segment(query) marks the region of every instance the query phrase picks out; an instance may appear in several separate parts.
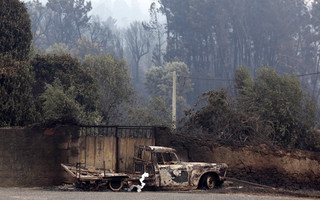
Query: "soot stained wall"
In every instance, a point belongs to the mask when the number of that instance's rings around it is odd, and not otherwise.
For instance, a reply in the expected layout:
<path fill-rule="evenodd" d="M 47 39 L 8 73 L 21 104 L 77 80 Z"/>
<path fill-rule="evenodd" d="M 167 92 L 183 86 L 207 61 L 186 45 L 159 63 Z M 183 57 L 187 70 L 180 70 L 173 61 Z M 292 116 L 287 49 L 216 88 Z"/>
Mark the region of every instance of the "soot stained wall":
<path fill-rule="evenodd" d="M 188 161 L 221 162 L 228 164 L 229 167 L 227 175 L 228 177 L 237 178 L 241 180 L 245 180 L 275 187 L 279 187 L 292 189 L 309 188 L 320 189 L 320 153 L 318 152 L 299 151 L 299 150 L 289 152 L 283 149 L 273 147 L 269 147 L 265 145 L 249 146 L 222 145 L 216 142 L 214 139 L 202 138 L 196 136 L 173 134 L 163 134 L 158 136 L 157 145 L 167 146 L 175 148 L 182 159 Z"/>
<path fill-rule="evenodd" d="M 59 163 L 68 163 L 73 157 L 77 157 L 78 152 L 73 143 L 77 143 L 78 127 L 74 126 L 61 126 L 53 129 L 29 128 L 0 128 L 0 187 L 25 186 L 46 186 L 60 184 L 62 183 L 64 173 Z"/>

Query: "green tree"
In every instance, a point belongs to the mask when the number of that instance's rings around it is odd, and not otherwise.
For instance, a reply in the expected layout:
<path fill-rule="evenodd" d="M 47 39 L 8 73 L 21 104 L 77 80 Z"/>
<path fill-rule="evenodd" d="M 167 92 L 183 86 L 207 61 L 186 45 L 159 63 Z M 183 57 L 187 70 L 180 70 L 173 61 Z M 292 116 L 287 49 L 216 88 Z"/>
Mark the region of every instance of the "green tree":
<path fill-rule="evenodd" d="M 314 127 L 316 122 L 316 104 L 309 94 L 303 91 L 299 80 L 293 75 L 278 75 L 273 68 L 260 68 L 255 78 L 252 78 L 249 69 L 242 67 L 237 69 L 237 73 L 235 77 L 235 86 L 238 91 L 235 97 L 229 96 L 225 90 L 207 92 L 202 95 L 197 104 L 201 106 L 200 108 L 188 111 L 184 126 L 179 130 L 186 133 L 207 133 L 213 135 L 214 138 L 227 142 L 239 142 L 247 144 L 274 144 L 289 148 L 296 148 L 314 150 L 319 150 L 319 138 L 314 131 Z"/>
<path fill-rule="evenodd" d="M 171 114 L 163 99 L 159 97 L 155 97 L 157 98 L 150 99 L 147 103 L 146 105 L 142 105 L 141 102 L 135 102 L 124 106 L 124 114 L 123 116 L 124 118 L 122 123 L 126 125 L 141 126 L 170 126 L 171 124 Z"/>
<path fill-rule="evenodd" d="M 31 31 L 30 19 L 24 4 L 17 0 L 0 0 L 0 15 L 0 97 L 0 126 L 22 126 L 34 123 L 36 116 L 35 108 L 33 104 L 32 93 L 32 86 L 33 80 L 32 68 L 28 62 L 31 42 L 32 38 Z"/>
<path fill-rule="evenodd" d="M 261 119 L 272 122 L 275 132 L 273 139 L 277 144 L 299 147 L 303 146 L 306 139 L 315 125 L 316 117 L 316 104 L 308 93 L 303 92 L 301 84 L 295 75 L 278 75 L 273 68 L 260 68 L 255 79 L 252 79 L 251 76 L 243 76 L 243 74 L 248 74 L 244 68 L 240 68 L 237 72 L 236 79 L 241 79 L 243 80 L 238 82 L 237 87 L 239 90 L 239 94 L 237 98 L 237 104 L 239 109 L 247 113 L 252 113 L 261 117 Z"/>
<path fill-rule="evenodd" d="M 167 22 L 167 51 L 164 57 L 166 62 L 172 62 L 176 57 L 181 61 L 186 63 L 190 69 L 192 76 L 201 78 L 195 81 L 195 92 L 212 90 L 213 89 L 218 90 L 222 87 L 226 87 L 229 82 L 220 80 L 231 79 L 234 75 L 236 68 L 242 65 L 249 67 L 253 74 L 259 66 L 273 66 L 279 71 L 283 72 L 306 71 L 305 68 L 315 71 L 316 67 L 311 65 L 304 65 L 301 61 L 306 63 L 313 59 L 305 58 L 305 52 L 306 48 L 314 47 L 314 54 L 318 54 L 318 40 L 311 44 L 305 43 L 302 35 L 306 29 L 314 30 L 313 25 L 309 27 L 308 16 L 317 16 L 310 14 L 305 2 L 300 0 L 266 0 L 262 1 L 252 0 L 177 0 L 173 1 L 167 0 L 158 0 L 161 6 L 161 12 L 166 16 Z M 205 81 L 200 79 L 221 79 L 218 81 Z M 200 93 L 191 95 L 189 101 L 194 97 Z M 319 31 L 312 31 L 316 33 Z"/>
<path fill-rule="evenodd" d="M 88 115 L 91 113 L 96 113 L 98 109 L 98 99 L 97 86 L 94 79 L 89 72 L 82 69 L 80 63 L 77 59 L 72 57 L 68 54 L 63 54 L 61 55 L 35 55 L 31 62 L 34 69 L 35 78 L 36 82 L 33 86 L 33 92 L 37 103 L 36 103 L 38 110 L 42 113 L 47 112 L 43 108 L 43 98 L 39 98 L 47 89 L 46 85 L 52 85 L 57 78 L 63 87 L 65 93 L 67 91 L 71 88 L 74 93 L 74 101 L 76 101 L 84 112 Z M 89 124 L 96 124 L 98 120 L 94 120 Z M 79 120 L 82 122 L 85 120 Z"/>
<path fill-rule="evenodd" d="M 31 22 L 31 27 L 33 38 L 33 43 L 37 48 L 41 48 L 45 49 L 44 45 L 47 41 L 45 37 L 44 37 L 47 31 L 48 26 L 46 26 L 46 23 L 51 19 L 48 19 L 49 17 L 48 9 L 44 6 L 42 4 L 39 0 L 31 0 L 27 2 L 26 3 L 26 7 L 27 7 Z"/>
<path fill-rule="evenodd" d="M 71 51 L 73 55 L 74 56 L 82 60 L 84 59 L 86 55 L 99 55 L 100 53 L 99 47 L 97 43 L 95 44 L 93 43 L 85 37 L 81 38 L 83 39 L 77 41 L 77 46 L 72 49 Z"/>
<path fill-rule="evenodd" d="M 91 6 L 91 2 L 86 2 L 83 0 L 49 0 L 46 6 L 50 11 L 50 15 L 48 15 L 49 19 L 48 24 L 49 28 L 47 29 L 46 36 L 48 40 L 52 40 L 56 43 L 64 43 L 68 45 L 74 44 L 77 40 L 81 39 L 85 28 L 88 28 L 90 18 L 88 14 L 92 8 Z"/>
<path fill-rule="evenodd" d="M 133 93 L 133 89 L 131 84 L 131 80 L 129 74 L 128 69 L 124 60 L 120 60 L 115 58 L 109 54 L 104 55 L 94 56 L 87 56 L 83 62 L 83 66 L 86 70 L 90 71 L 97 82 L 98 86 L 99 101 L 100 105 L 100 110 L 102 114 L 103 118 L 103 123 L 110 125 L 111 124 L 117 124 L 117 121 L 121 115 L 120 109 L 122 104 L 129 101 Z"/>
<path fill-rule="evenodd" d="M 166 63 L 165 68 L 159 67 L 152 67 L 146 74 L 146 88 L 151 98 L 160 97 L 164 100 L 167 106 L 171 106 L 172 99 L 173 71 L 176 71 L 178 77 L 177 88 L 177 102 L 178 116 L 181 117 L 183 116 L 183 111 L 190 108 L 186 100 L 186 95 L 193 90 L 193 84 L 189 78 L 190 74 L 189 70 L 186 64 L 182 62 L 173 62 L 171 63 Z"/>
<path fill-rule="evenodd" d="M 50 125 L 58 123 L 66 123 L 89 124 L 93 124 L 91 125 L 100 124 L 101 118 L 98 112 L 99 111 L 87 112 L 85 106 L 81 105 L 77 99 L 78 92 L 75 86 L 71 86 L 65 89 L 65 86 L 63 86 L 59 79 L 54 79 L 56 80 L 52 84 L 46 84 L 45 90 L 40 97 L 43 103 L 42 104 L 43 116 L 43 120 L 45 124 Z"/>
<path fill-rule="evenodd" d="M 43 119 L 47 124 L 56 123 L 67 123 L 69 122 L 74 123 L 78 123 L 80 120 L 80 105 L 76 102 L 75 97 L 73 93 L 74 89 L 73 87 L 67 88 L 66 92 L 64 88 L 59 79 L 55 79 L 55 81 L 51 84 L 45 84 L 45 90 L 40 97 L 43 101 Z"/>
<path fill-rule="evenodd" d="M 271 143 L 268 137 L 274 133 L 272 125 L 269 121 L 263 120 L 255 113 L 247 113 L 237 109 L 235 109 L 235 103 L 233 98 L 227 94 L 227 90 L 223 89 L 219 91 L 210 91 L 201 95 L 196 105 L 200 107 L 186 112 L 186 118 L 183 119 L 184 125 L 177 130 L 183 133 L 199 134 L 203 133 L 211 135 L 214 138 L 223 142 L 249 144 L 254 145 L 264 143 Z"/>
<path fill-rule="evenodd" d="M 15 60 L 9 55 L 4 56 L 0 54 L 0 115 L 0 126 L 24 126 L 35 122 L 37 114 L 34 104 L 32 94 L 32 85 L 34 80 L 32 74 L 32 69 L 29 63 L 25 61 L 19 61 Z"/>
<path fill-rule="evenodd" d="M 110 17 L 105 21 L 100 21 L 99 17 L 93 17 L 90 21 L 90 23 L 89 32 L 87 37 L 90 38 L 91 42 L 100 49 L 100 53 L 104 54 L 108 53 L 116 57 L 117 58 L 123 58 L 123 44 L 121 36 L 121 32 L 116 28 L 116 20 Z M 94 54 L 90 53 L 92 54 L 90 55 L 96 55 Z"/>
<path fill-rule="evenodd" d="M 24 4 L 18 0 L 1 0 L 0 3 L 1 4 L 0 9 L 0 54 L 10 54 L 12 57 L 12 59 L 19 60 L 27 60 L 29 55 L 31 42 L 32 41 L 31 24 L 29 16 L 26 8 Z"/>
<path fill-rule="evenodd" d="M 309 18 L 305 19 L 305 24 L 309 24 L 305 28 L 301 29 L 298 39 L 300 45 L 298 46 L 300 51 L 299 55 L 298 66 L 298 70 L 300 74 L 312 73 L 320 71 L 320 54 L 319 50 L 320 46 L 320 32 L 319 34 L 320 26 L 320 19 L 319 21 L 320 13 L 320 0 L 315 0 L 311 2 L 312 4 L 310 12 Z M 312 85 L 311 95 L 319 101 L 320 94 L 319 81 L 319 77 L 316 73 L 312 76 L 306 76 L 301 79 L 306 83 Z"/>
<path fill-rule="evenodd" d="M 32 23 L 33 43 L 35 47 L 46 51 L 49 47 L 52 51 L 53 46 L 64 44 L 70 51 L 72 55 L 84 60 L 84 54 L 89 54 L 93 55 L 109 53 L 118 58 L 123 58 L 123 44 L 120 32 L 116 26 L 116 20 L 110 17 L 103 21 L 97 16 L 91 16 L 89 15 L 91 7 L 90 1 L 78 0 L 52 0 L 48 1 L 48 4 L 44 5 L 38 0 L 29 0 L 26 4 Z"/>
<path fill-rule="evenodd" d="M 54 43 L 54 44 L 48 47 L 45 51 L 46 54 L 55 55 L 55 54 L 57 55 L 70 54 L 70 51 L 67 45 L 66 47 L 66 44 L 62 43 L 56 44 L 58 43 Z"/>

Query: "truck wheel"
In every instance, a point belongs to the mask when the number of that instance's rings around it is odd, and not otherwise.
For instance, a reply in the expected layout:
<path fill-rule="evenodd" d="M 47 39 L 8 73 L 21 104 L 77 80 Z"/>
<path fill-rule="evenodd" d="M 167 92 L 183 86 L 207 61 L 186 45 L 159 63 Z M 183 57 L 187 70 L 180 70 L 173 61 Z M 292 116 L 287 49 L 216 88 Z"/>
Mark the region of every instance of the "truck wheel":
<path fill-rule="evenodd" d="M 112 180 L 108 182 L 109 188 L 113 191 L 119 191 L 121 190 L 123 186 L 123 182 L 120 180 Z"/>
<path fill-rule="evenodd" d="M 216 177 L 212 174 L 206 174 L 203 179 L 202 185 L 205 189 L 209 189 L 209 190 L 214 188 L 217 184 L 218 181 L 217 181 Z"/>

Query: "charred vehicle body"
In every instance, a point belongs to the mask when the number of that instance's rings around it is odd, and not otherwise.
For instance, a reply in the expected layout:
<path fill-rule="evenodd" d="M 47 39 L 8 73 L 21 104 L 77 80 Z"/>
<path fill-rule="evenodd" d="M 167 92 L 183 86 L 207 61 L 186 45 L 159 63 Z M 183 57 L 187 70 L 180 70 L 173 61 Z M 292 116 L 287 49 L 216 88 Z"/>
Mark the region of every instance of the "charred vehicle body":
<path fill-rule="evenodd" d="M 140 146 L 135 148 L 135 155 L 133 159 L 134 169 L 132 169 L 132 173 L 106 173 L 106 169 L 101 169 L 100 173 L 88 173 L 88 169 L 75 168 L 71 166 L 62 165 L 66 171 L 74 177 L 77 177 L 77 181 L 81 183 L 81 185 L 88 185 L 93 184 L 97 186 L 101 186 L 108 185 L 111 190 L 118 191 L 124 187 L 132 188 L 132 186 L 141 185 L 141 176 L 146 173 L 149 175 L 143 181 L 147 187 L 150 187 L 158 189 L 171 190 L 212 189 L 220 185 L 224 182 L 226 175 L 228 166 L 223 163 L 181 162 L 176 153 L 175 149 L 167 147 L 155 146 Z"/>
<path fill-rule="evenodd" d="M 136 157 L 134 157 L 135 175 L 141 174 L 145 172 L 149 173 L 149 177 L 145 181 L 146 185 L 164 189 L 204 189 L 212 189 L 222 184 L 226 176 L 228 166 L 223 163 L 212 163 L 190 162 L 181 162 L 176 154 L 176 150 L 172 148 L 156 146 L 140 146 L 137 151 Z"/>

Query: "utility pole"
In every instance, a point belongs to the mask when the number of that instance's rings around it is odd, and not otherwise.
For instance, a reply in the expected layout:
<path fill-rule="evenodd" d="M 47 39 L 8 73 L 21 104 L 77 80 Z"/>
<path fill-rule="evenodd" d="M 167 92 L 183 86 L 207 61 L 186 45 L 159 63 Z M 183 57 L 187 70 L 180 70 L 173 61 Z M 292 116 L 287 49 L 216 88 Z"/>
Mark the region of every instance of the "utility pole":
<path fill-rule="evenodd" d="M 176 71 L 174 71 L 173 74 L 173 81 L 172 96 L 172 129 L 176 129 L 176 86 L 177 78 Z"/>

